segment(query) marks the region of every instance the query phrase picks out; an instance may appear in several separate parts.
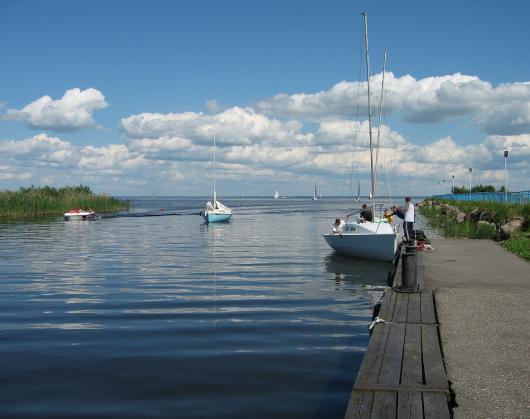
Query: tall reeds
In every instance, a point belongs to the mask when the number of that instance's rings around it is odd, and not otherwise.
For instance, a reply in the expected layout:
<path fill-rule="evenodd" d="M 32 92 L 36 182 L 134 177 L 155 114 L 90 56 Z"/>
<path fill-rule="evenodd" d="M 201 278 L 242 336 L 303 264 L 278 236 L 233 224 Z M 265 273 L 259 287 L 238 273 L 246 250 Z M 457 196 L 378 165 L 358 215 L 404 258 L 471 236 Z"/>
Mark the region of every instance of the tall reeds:
<path fill-rule="evenodd" d="M 47 186 L 43 187 L 33 187 L 26 188 L 22 187 L 17 191 L 4 191 L 0 192 L 0 217 L 7 218 L 22 218 L 47 215 L 60 215 L 72 208 L 91 208 L 97 212 L 111 212 L 128 209 L 130 203 L 105 195 L 96 195 L 86 186 L 80 185 L 72 187 L 64 187 L 59 189 Z"/>

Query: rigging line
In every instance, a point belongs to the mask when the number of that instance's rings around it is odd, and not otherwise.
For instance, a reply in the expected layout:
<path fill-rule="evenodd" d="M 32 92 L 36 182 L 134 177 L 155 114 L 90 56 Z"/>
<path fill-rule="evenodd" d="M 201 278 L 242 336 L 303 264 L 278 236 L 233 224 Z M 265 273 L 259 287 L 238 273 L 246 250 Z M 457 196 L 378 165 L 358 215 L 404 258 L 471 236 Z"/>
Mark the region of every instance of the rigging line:
<path fill-rule="evenodd" d="M 384 59 L 382 75 L 381 88 L 379 105 L 378 114 L 378 125 L 376 147 L 376 152 L 374 170 L 374 182 L 376 185 L 377 177 L 377 169 L 379 156 L 380 140 L 381 122 L 383 110 L 384 85 L 386 67 L 387 53 L 386 47 L 384 50 Z"/>

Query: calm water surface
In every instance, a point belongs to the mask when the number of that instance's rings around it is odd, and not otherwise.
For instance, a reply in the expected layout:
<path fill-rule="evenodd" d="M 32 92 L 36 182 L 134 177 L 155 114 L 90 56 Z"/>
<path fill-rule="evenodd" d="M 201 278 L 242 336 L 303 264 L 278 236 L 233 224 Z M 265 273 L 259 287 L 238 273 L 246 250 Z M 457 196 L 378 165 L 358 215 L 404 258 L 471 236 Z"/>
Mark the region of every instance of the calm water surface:
<path fill-rule="evenodd" d="M 231 223 L 206 226 L 198 215 L 205 199 L 166 198 L 162 199 L 132 198 L 131 213 L 105 216 L 95 221 L 69 221 L 54 217 L 27 223 L 0 223 L 0 417 L 119 417 L 246 418 L 253 417 L 326 418 L 343 417 L 352 385 L 368 341 L 367 327 L 373 304 L 381 297 L 386 281 L 388 264 L 340 258 L 329 249 L 320 234 L 329 230 L 334 218 L 352 208 L 346 199 L 325 199 L 314 202 L 308 199 L 228 199 L 223 202 L 236 209 Z"/>

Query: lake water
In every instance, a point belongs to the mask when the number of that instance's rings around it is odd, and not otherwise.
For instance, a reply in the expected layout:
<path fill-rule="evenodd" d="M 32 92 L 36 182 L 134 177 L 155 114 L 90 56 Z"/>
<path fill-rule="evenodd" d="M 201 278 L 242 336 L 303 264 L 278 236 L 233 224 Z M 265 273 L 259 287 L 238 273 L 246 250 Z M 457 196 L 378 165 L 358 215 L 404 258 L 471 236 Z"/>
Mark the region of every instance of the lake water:
<path fill-rule="evenodd" d="M 30 222 L 0 223 L 0 417 L 4 417 L 245 418 L 342 418 L 369 337 L 367 328 L 374 303 L 380 298 L 386 283 L 388 264 L 341 258 L 333 253 L 320 235 L 330 230 L 335 216 L 343 216 L 353 207 L 347 199 L 227 199 L 222 201 L 236 210 L 230 223 L 206 226 L 198 215 L 206 200 L 194 198 L 131 198 L 131 212 L 103 217 L 94 221 L 63 221 L 59 216 Z"/>

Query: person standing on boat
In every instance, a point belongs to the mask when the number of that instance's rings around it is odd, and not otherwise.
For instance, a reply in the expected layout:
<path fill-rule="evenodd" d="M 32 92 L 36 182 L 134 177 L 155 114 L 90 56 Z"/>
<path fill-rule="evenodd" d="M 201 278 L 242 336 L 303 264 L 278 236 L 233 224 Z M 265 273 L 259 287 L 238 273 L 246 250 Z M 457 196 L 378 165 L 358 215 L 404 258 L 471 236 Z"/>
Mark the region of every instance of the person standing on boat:
<path fill-rule="evenodd" d="M 414 238 L 413 229 L 414 220 L 415 216 L 415 210 L 414 205 L 411 201 L 411 197 L 405 197 L 405 206 L 404 211 L 405 209 L 404 222 L 404 230 L 406 241 L 410 240 Z"/>
<path fill-rule="evenodd" d="M 362 210 L 360 214 L 361 220 L 361 222 L 367 221 L 369 222 L 373 222 L 373 215 L 371 209 L 368 208 L 366 203 L 362 205 Z"/>

